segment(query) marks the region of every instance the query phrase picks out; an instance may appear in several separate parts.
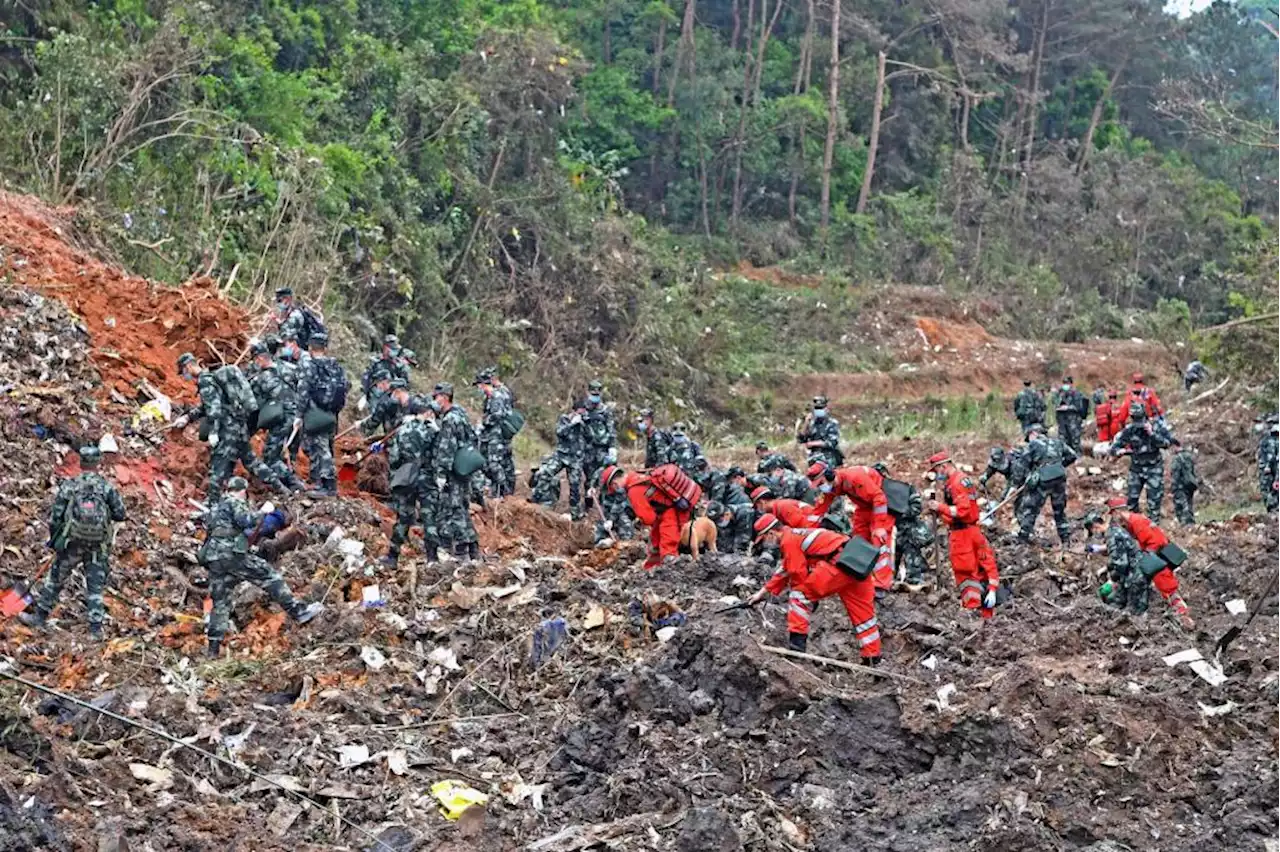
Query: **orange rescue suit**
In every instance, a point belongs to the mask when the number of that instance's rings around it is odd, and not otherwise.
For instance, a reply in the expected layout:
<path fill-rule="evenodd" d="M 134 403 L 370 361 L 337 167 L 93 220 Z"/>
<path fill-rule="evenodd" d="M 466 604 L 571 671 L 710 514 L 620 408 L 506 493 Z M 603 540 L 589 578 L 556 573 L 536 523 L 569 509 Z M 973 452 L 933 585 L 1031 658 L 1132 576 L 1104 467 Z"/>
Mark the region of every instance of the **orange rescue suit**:
<path fill-rule="evenodd" d="M 831 491 L 819 497 L 816 507 L 818 516 L 824 515 L 837 497 L 847 497 L 854 506 L 853 533 L 881 548 L 881 553 L 873 570 L 873 578 L 876 588 L 888 590 L 892 587 L 893 573 L 892 558 L 889 545 L 896 523 L 888 511 L 887 499 L 883 490 L 883 476 L 872 467 L 857 466 L 836 469 Z"/>
<path fill-rule="evenodd" d="M 970 480 L 958 470 L 952 468 L 943 483 L 943 496 L 947 507 L 939 516 L 950 529 L 949 540 L 949 554 L 954 576 L 960 592 L 962 608 L 980 610 L 983 618 L 993 618 L 994 611 L 983 606 L 984 593 L 998 589 L 999 575 L 993 551 L 978 525 L 980 515 L 975 488 Z"/>
<path fill-rule="evenodd" d="M 650 545 L 644 564 L 645 570 L 653 570 L 665 557 L 678 555 L 681 529 L 691 520 L 692 507 L 686 510 L 676 509 L 673 498 L 654 484 L 648 472 L 638 471 L 624 474 L 623 487 L 633 512 L 638 520 L 650 528 Z"/>
<path fill-rule="evenodd" d="M 1169 543 L 1167 535 L 1147 517 L 1136 512 L 1130 512 L 1125 527 L 1137 542 L 1143 552 L 1156 552 Z M 1189 610 L 1178 593 L 1179 583 L 1172 569 L 1166 566 L 1151 578 L 1152 583 L 1178 614 L 1183 614 Z"/>

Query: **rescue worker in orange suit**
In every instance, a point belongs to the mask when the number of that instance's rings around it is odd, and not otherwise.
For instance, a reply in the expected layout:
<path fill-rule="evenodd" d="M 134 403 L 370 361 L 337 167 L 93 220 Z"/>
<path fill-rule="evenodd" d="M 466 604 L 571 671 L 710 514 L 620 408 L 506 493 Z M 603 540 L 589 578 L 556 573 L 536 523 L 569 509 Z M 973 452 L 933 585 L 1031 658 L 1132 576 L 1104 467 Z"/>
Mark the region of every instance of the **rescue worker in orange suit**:
<path fill-rule="evenodd" d="M 993 618 L 999 584 L 999 574 L 993 551 L 979 526 L 980 515 L 976 489 L 971 481 L 953 465 L 947 453 L 941 451 L 930 458 L 929 463 L 935 474 L 944 502 L 935 499 L 928 502 L 928 508 L 937 514 L 949 529 L 949 555 L 955 580 L 959 588 L 962 608 L 979 609 L 983 619 Z"/>
<path fill-rule="evenodd" d="M 1121 495 L 1108 498 L 1107 505 L 1109 513 L 1116 517 L 1137 543 L 1143 553 L 1157 552 L 1170 542 L 1168 536 L 1148 518 L 1127 508 L 1127 499 Z M 1189 612 L 1189 608 L 1179 591 L 1179 583 L 1173 570 L 1167 566 L 1151 577 L 1151 582 L 1171 607 L 1185 629 L 1192 630 L 1195 626 Z"/>
<path fill-rule="evenodd" d="M 665 466 L 649 471 L 625 472 L 617 466 L 607 466 L 601 473 L 602 493 L 625 494 L 634 514 L 639 522 L 647 525 L 650 530 L 650 545 L 643 567 L 650 571 L 666 558 L 678 556 L 681 530 L 691 521 L 693 506 L 699 498 L 695 495 L 692 500 L 674 496 L 662 488 L 656 478 Z"/>
<path fill-rule="evenodd" d="M 859 643 L 861 657 L 865 665 L 878 666 L 881 653 L 881 642 L 875 608 L 874 587 L 870 578 L 859 580 L 837 567 L 833 562 L 849 540 L 848 536 L 827 529 L 795 529 L 787 526 L 774 514 L 765 514 L 755 522 L 756 543 L 770 541 L 778 546 L 781 556 L 780 566 L 762 588 L 749 599 L 751 606 L 790 587 L 788 615 L 789 645 L 792 650 L 805 651 L 816 601 L 837 595 L 845 607 Z"/>
<path fill-rule="evenodd" d="M 884 476 L 874 468 L 865 466 L 833 468 L 823 461 L 816 461 L 806 470 L 811 483 L 820 494 L 815 506 L 815 513 L 820 517 L 825 515 L 837 497 L 847 497 L 855 508 L 853 519 L 853 533 L 879 548 L 880 556 L 873 570 L 873 581 L 879 597 L 893 586 L 893 564 L 890 543 L 895 521 L 888 511 L 888 503 L 883 488 Z"/>
<path fill-rule="evenodd" d="M 800 500 L 777 498 L 767 486 L 759 486 L 751 492 L 750 497 L 757 511 L 762 514 L 772 514 L 779 518 L 783 525 L 796 528 L 818 527 L 823 513 L 816 511 L 815 507 Z"/>
<path fill-rule="evenodd" d="M 1105 397 L 1095 403 L 1095 417 L 1097 428 L 1097 440 L 1101 443 L 1109 443 L 1111 439 L 1117 432 L 1115 425 L 1117 421 L 1118 395 L 1115 391 L 1109 391 Z"/>
<path fill-rule="evenodd" d="M 1112 435 L 1117 435 L 1127 423 L 1129 416 L 1129 409 L 1131 404 L 1138 404 L 1144 407 L 1148 421 L 1154 421 L 1163 417 L 1165 413 L 1158 396 L 1154 389 L 1145 384 L 1145 376 L 1141 373 L 1133 373 L 1132 378 L 1132 384 L 1118 410 L 1113 407 L 1113 414 Z"/>

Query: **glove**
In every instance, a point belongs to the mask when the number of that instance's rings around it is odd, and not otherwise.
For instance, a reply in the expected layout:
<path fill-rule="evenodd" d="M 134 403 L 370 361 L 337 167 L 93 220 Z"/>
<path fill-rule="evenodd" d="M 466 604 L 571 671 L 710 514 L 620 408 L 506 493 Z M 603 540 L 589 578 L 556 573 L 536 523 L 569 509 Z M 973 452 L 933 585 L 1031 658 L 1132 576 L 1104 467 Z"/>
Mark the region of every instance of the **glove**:
<path fill-rule="evenodd" d="M 612 520 L 605 520 L 602 524 L 603 529 L 608 532 L 612 532 L 614 524 Z"/>
<path fill-rule="evenodd" d="M 362 394 L 357 404 L 357 410 L 362 413 L 368 406 L 368 401 L 367 396 Z"/>
<path fill-rule="evenodd" d="M 871 539 L 872 543 L 880 547 L 884 547 L 888 545 L 890 536 L 888 529 L 876 529 L 872 531 Z"/>
<path fill-rule="evenodd" d="M 1086 552 L 1092 554 L 1097 554 L 1106 552 L 1106 549 L 1105 545 L 1094 543 L 1086 544 Z"/>
<path fill-rule="evenodd" d="M 755 593 L 749 598 L 746 600 L 748 605 L 753 606 L 759 603 L 769 596 L 768 590 L 762 588 Z"/>
<path fill-rule="evenodd" d="M 994 609 L 996 605 L 997 593 L 995 588 L 989 588 L 983 600 L 983 606 L 987 609 Z"/>
<path fill-rule="evenodd" d="M 178 429 L 183 429 L 190 421 L 189 416 L 184 414 L 173 421 L 171 428 Z"/>
<path fill-rule="evenodd" d="M 570 423 L 574 425 L 578 425 L 582 423 L 582 419 L 580 415 L 575 414 L 570 418 Z"/>
<path fill-rule="evenodd" d="M 218 433 L 214 432 L 209 434 L 207 442 L 211 448 L 215 448 L 218 444 L 220 439 Z"/>
<path fill-rule="evenodd" d="M 384 442 L 378 441 L 371 445 L 370 452 L 374 454 L 379 454 L 383 452 L 384 448 Z"/>
<path fill-rule="evenodd" d="M 682 497 L 675 500 L 675 508 L 680 511 L 688 511 L 690 507 L 688 500 Z"/>
<path fill-rule="evenodd" d="M 263 515 L 268 515 L 275 511 L 275 507 L 273 503 L 269 501 L 267 501 L 260 506 L 259 513 Z"/>
<path fill-rule="evenodd" d="M 436 477 L 435 482 L 437 489 L 442 491 L 445 489 L 447 482 L 446 478 L 442 476 Z"/>

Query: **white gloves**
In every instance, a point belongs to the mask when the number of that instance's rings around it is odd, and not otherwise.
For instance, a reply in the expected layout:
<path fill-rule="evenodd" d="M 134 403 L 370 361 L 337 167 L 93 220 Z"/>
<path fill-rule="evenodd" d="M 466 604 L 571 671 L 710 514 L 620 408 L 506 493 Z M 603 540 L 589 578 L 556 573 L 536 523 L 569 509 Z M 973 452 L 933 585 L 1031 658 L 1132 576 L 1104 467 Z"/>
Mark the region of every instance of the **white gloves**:
<path fill-rule="evenodd" d="M 362 413 L 368 406 L 368 400 L 366 395 L 362 394 L 357 404 L 357 410 Z"/>
<path fill-rule="evenodd" d="M 613 527 L 613 520 L 605 520 L 602 525 L 605 530 L 612 533 Z"/>
<path fill-rule="evenodd" d="M 445 477 L 436 477 L 435 482 L 437 489 L 442 491 L 446 488 L 447 481 Z"/>
<path fill-rule="evenodd" d="M 209 434 L 207 442 L 211 448 L 215 448 L 218 444 L 220 439 L 218 433 L 214 432 Z"/>
<path fill-rule="evenodd" d="M 171 428 L 182 429 L 191 421 L 188 415 L 182 415 L 173 421 Z"/>
<path fill-rule="evenodd" d="M 997 597 L 996 589 L 989 589 L 986 594 L 983 600 L 983 606 L 987 609 L 993 609 L 996 607 Z"/>
<path fill-rule="evenodd" d="M 266 501 L 259 509 L 259 514 L 266 515 L 272 513 L 276 508 L 272 502 Z"/>
<path fill-rule="evenodd" d="M 574 414 L 570 419 L 571 424 L 577 425 L 582 423 L 582 419 L 580 415 Z"/>

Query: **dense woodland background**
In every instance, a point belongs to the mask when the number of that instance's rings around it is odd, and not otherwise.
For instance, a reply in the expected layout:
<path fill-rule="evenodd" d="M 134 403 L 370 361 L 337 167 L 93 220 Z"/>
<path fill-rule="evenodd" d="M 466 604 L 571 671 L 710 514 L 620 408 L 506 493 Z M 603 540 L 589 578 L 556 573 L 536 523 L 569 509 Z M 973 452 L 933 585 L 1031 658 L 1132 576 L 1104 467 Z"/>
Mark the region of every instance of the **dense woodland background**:
<path fill-rule="evenodd" d="M 1003 306 L 1012 333 L 1060 340 L 1177 333 L 1275 309 L 1277 264 L 1277 18 L 1274 2 L 1220 2 L 1182 19 L 1145 0 L 101 0 L 0 0 L 0 169 L 10 187 L 78 207 L 82 224 L 134 271 L 172 281 L 209 273 L 246 301 L 289 283 L 370 337 L 391 329 L 405 334 L 431 372 L 457 373 L 496 359 L 509 371 L 581 380 L 591 373 L 697 396 L 768 358 L 788 369 L 829 369 L 838 324 L 880 286 L 906 283 L 979 293 Z M 1206 359 L 1276 365 L 1273 327 L 1202 343 Z M 709 272 L 745 262 L 815 277 L 818 296 L 794 297 L 787 288 Z"/>

